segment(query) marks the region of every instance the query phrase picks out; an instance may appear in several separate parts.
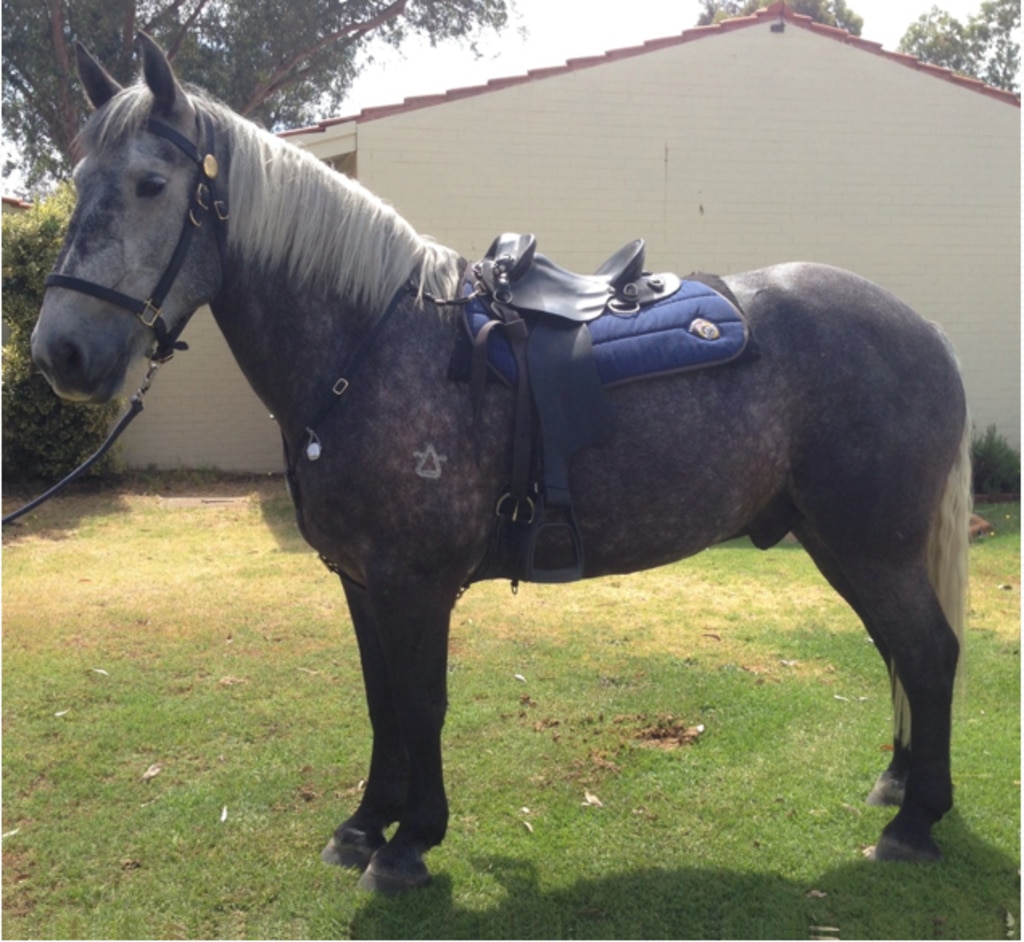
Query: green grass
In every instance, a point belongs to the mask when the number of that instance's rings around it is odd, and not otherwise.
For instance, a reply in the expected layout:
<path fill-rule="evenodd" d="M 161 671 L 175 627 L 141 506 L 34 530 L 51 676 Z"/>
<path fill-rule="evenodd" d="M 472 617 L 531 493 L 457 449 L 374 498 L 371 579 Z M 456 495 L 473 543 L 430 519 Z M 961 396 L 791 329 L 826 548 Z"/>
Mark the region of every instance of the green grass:
<path fill-rule="evenodd" d="M 318 854 L 335 825 L 353 809 L 368 761 L 369 735 L 356 650 L 340 588 L 300 541 L 278 482 L 201 487 L 245 500 L 193 507 L 165 499 L 186 495 L 149 480 L 148 489 L 62 498 L 4 537 L 3 937 L 8 938 L 528 938 L 532 937 L 1019 938 L 1020 600 L 1019 505 L 984 508 L 998 535 L 973 547 L 967 684 L 956 710 L 953 751 L 957 806 L 935 829 L 946 859 L 934 866 L 873 865 L 862 858 L 892 813 L 862 803 L 888 755 L 890 717 L 883 667 L 861 628 L 796 546 L 764 554 L 737 542 L 654 572 L 563 587 L 481 585 L 466 593 L 453 616 L 445 761 L 452 816 L 447 840 L 428 855 L 432 886 L 393 900 L 357 891 L 355 874 L 320 864 Z M 703 725 L 694 743 L 659 748 L 655 737 Z"/>

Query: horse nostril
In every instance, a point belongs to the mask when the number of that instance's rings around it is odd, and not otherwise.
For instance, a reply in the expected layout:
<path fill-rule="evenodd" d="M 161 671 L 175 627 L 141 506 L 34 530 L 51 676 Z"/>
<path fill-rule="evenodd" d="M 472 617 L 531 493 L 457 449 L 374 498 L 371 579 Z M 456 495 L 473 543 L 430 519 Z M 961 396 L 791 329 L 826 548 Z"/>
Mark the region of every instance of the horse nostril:
<path fill-rule="evenodd" d="M 78 375 L 81 371 L 84 358 L 78 346 L 72 342 L 64 341 L 60 345 L 59 355 L 63 373 L 67 376 L 71 376 Z"/>
<path fill-rule="evenodd" d="M 85 364 L 85 357 L 80 347 L 72 341 L 64 338 L 51 342 L 38 342 L 39 338 L 34 336 L 32 346 L 32 355 L 35 363 L 52 384 L 60 387 L 75 386 L 75 378 L 81 377 Z"/>

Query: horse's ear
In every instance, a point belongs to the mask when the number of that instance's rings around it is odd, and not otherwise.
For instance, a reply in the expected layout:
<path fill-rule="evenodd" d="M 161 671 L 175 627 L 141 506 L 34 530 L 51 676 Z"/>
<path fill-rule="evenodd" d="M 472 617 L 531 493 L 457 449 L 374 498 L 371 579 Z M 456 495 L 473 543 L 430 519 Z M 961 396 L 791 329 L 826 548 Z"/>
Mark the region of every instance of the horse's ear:
<path fill-rule="evenodd" d="M 96 61 L 80 42 L 76 42 L 75 46 L 76 50 L 77 68 L 89 101 L 95 109 L 99 109 L 121 90 L 122 86 Z"/>
<path fill-rule="evenodd" d="M 176 105 L 186 100 L 183 92 L 179 85 L 169 62 L 163 50 L 149 35 L 140 31 L 137 37 L 143 56 L 143 68 L 145 80 L 154 97 L 154 110 L 169 114 L 174 111 Z"/>

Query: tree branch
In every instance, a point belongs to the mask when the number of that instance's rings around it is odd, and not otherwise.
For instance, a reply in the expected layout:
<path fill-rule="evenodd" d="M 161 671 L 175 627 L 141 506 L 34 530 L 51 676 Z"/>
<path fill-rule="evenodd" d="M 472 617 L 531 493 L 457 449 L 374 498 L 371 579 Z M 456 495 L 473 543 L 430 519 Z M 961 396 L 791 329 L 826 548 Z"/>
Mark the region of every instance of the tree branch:
<path fill-rule="evenodd" d="M 177 34 L 167 50 L 168 60 L 173 61 L 182 43 L 200 16 L 210 0 L 199 0 L 190 14 L 182 24 Z M 179 0 L 173 5 L 176 10 L 184 5 L 184 0 Z"/>
<path fill-rule="evenodd" d="M 136 12 L 135 3 L 126 6 L 124 18 L 122 23 L 121 38 L 122 54 L 126 60 L 130 59 L 135 40 L 136 30 L 135 26 L 136 22 Z"/>
<path fill-rule="evenodd" d="M 50 26 L 51 40 L 57 64 L 57 103 L 60 139 L 56 142 L 59 148 L 74 161 L 73 144 L 77 136 L 81 110 L 73 97 L 71 87 L 71 61 L 70 50 L 64 34 L 64 18 L 62 0 L 49 0 Z"/>
<path fill-rule="evenodd" d="M 240 110 L 241 115 L 248 115 L 266 99 L 280 90 L 298 82 L 300 73 L 295 72 L 299 63 L 312 57 L 334 43 L 346 37 L 352 42 L 358 41 L 369 33 L 404 14 L 408 0 L 396 0 L 378 14 L 363 22 L 351 24 L 326 35 L 316 43 L 298 52 L 287 61 L 278 66 L 266 80 L 258 84 L 252 95 Z"/>

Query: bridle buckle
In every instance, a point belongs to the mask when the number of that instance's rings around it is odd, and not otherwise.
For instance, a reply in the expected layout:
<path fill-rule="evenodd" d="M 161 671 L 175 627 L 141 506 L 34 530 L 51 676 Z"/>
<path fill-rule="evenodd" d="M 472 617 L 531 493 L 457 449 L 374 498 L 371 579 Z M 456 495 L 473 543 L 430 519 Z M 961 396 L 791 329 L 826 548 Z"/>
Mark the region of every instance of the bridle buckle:
<path fill-rule="evenodd" d="M 153 328 L 161 316 L 161 312 L 160 308 L 154 305 L 151 298 L 145 302 L 143 310 L 137 315 L 141 321 L 146 327 Z"/>

